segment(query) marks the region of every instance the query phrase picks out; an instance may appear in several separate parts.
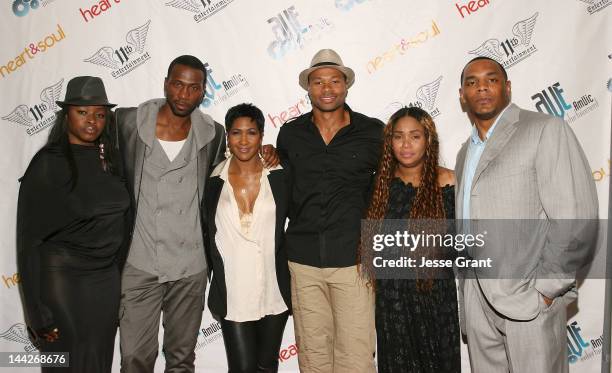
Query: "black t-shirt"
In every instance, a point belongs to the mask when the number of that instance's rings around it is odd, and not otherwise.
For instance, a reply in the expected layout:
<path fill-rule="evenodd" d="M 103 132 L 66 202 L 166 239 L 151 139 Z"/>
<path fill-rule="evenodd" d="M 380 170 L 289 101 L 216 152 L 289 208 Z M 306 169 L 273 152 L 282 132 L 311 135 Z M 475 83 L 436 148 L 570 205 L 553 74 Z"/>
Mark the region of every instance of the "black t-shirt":
<path fill-rule="evenodd" d="M 301 264 L 322 268 L 354 266 L 357 262 L 357 250 L 360 234 L 360 221 L 364 215 L 369 201 L 373 177 L 378 165 L 382 140 L 383 123 L 379 120 L 354 112 L 347 105 L 345 109 L 350 113 L 350 124 L 340 129 L 327 146 L 312 120 L 312 113 L 307 113 L 283 125 L 278 135 L 277 146 L 283 165 L 288 168 L 292 185 L 289 222 L 285 243 L 289 260 Z"/>

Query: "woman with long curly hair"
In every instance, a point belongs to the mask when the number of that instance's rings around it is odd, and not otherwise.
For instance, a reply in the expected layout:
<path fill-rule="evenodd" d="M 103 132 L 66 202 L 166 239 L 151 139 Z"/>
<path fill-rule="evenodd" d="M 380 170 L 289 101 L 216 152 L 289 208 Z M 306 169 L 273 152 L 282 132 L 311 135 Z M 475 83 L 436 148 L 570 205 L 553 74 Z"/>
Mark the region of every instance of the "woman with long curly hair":
<path fill-rule="evenodd" d="M 114 142 L 115 137 L 109 128 L 112 104 L 108 102 L 103 82 L 99 77 L 81 76 L 69 80 L 65 100 L 56 102 L 62 109 L 57 115 L 47 143 L 32 159 L 21 181 L 17 212 L 17 256 L 21 282 L 24 311 L 31 339 L 43 353 L 69 352 L 65 368 L 42 367 L 42 372 L 110 373 L 113 358 L 114 342 L 118 324 L 120 293 L 120 268 L 125 257 L 126 225 L 130 203 L 128 192 L 121 174 L 121 164 Z"/>
<path fill-rule="evenodd" d="M 395 373 L 460 372 L 460 366 L 458 312 L 455 281 L 452 270 L 432 272 L 421 271 L 412 279 L 377 279 L 374 284 L 376 295 L 376 317 L 378 364 L 378 373 Z M 404 107 L 392 115 L 385 129 L 382 153 L 367 217 L 370 221 L 379 221 L 383 219 L 409 219 L 408 228 L 414 223 L 436 219 L 454 219 L 454 172 L 439 166 L 439 141 L 435 125 L 428 112 L 416 107 Z M 416 251 L 436 259 L 446 254 L 443 250 Z M 372 262 L 362 258 L 362 262 L 371 280 L 374 280 Z"/>

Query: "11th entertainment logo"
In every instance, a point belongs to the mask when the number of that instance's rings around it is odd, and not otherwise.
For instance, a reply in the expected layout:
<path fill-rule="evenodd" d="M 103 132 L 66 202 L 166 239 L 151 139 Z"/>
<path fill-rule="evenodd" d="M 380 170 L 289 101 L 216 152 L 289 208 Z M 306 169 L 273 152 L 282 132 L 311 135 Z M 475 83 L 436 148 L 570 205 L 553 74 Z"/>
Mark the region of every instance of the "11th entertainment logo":
<path fill-rule="evenodd" d="M 31 136 L 42 131 L 53 123 L 56 117 L 56 112 L 59 108 L 55 101 L 60 100 L 62 91 L 62 87 L 64 78 L 54 84 L 43 89 L 40 94 L 40 102 L 30 106 L 23 104 L 18 105 L 12 112 L 0 118 L 15 123 L 25 127 L 26 133 Z"/>
<path fill-rule="evenodd" d="M 612 0 L 579 0 L 582 2 L 587 4 L 587 12 L 591 15 L 592 15 L 602 10 L 608 6 L 612 4 Z"/>
<path fill-rule="evenodd" d="M 235 0 L 215 0 L 217 1 L 209 0 L 173 0 L 165 3 L 166 6 L 177 8 L 194 13 L 193 17 L 195 22 L 198 23 L 205 20 L 221 11 L 227 6 Z"/>
<path fill-rule="evenodd" d="M 84 62 L 88 62 L 111 69 L 111 76 L 118 78 L 129 73 L 149 60 L 150 60 L 149 52 L 145 50 L 147 35 L 151 21 L 149 20 L 144 24 L 133 29 L 127 32 L 126 37 L 127 44 L 116 48 L 105 46 L 101 48 L 91 56 L 85 59 Z"/>
<path fill-rule="evenodd" d="M 380 119 L 386 122 L 393 113 L 405 106 L 412 107 L 417 107 L 426 110 L 432 118 L 435 118 L 442 113 L 436 104 L 436 100 L 443 76 L 441 75 L 434 80 L 419 87 L 416 91 L 415 95 L 416 101 L 411 101 L 408 96 L 404 102 L 397 101 L 388 105 L 379 116 Z"/>
<path fill-rule="evenodd" d="M 475 49 L 467 53 L 479 56 L 483 56 L 491 58 L 499 62 L 507 69 L 527 58 L 537 51 L 537 47 L 531 41 L 535 27 L 537 17 L 539 13 L 537 12 L 530 17 L 516 23 L 512 28 L 512 32 L 513 36 L 506 37 L 501 39 L 493 38 L 487 40 Z"/>
<path fill-rule="evenodd" d="M 7 330 L 1 333 L 0 334 L 0 338 L 10 341 L 18 343 L 23 345 L 23 349 L 27 352 L 31 352 L 36 351 L 36 348 L 29 339 L 28 336 L 26 325 L 22 323 L 18 323 L 13 325 Z"/>

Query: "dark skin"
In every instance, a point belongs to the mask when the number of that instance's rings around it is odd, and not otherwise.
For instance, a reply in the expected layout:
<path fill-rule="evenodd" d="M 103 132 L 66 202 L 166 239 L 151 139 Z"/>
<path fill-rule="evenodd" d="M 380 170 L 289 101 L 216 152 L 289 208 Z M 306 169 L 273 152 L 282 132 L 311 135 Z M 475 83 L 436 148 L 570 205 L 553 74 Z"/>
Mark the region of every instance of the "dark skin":
<path fill-rule="evenodd" d="M 505 78 L 502 70 L 495 62 L 483 59 L 470 62 L 464 69 L 464 76 L 460 90 L 460 101 L 465 108 L 470 119 L 476 127 L 480 138 L 484 139 L 487 133 L 499 115 L 510 102 L 511 94 L 511 82 Z M 554 300 L 541 294 L 547 306 L 551 305 Z"/>
<path fill-rule="evenodd" d="M 167 102 L 159 111 L 156 126 L 156 135 L 158 139 L 166 141 L 180 141 L 187 138 L 191 125 L 190 114 L 199 106 L 203 99 L 205 91 L 204 80 L 205 76 L 203 71 L 186 65 L 176 64 L 172 69 L 169 75 L 164 82 L 164 91 Z M 279 164 L 280 160 L 276 151 L 272 145 L 264 145 L 262 154 L 267 167 L 273 167 Z"/>
<path fill-rule="evenodd" d="M 466 109 L 469 117 L 476 127 L 478 131 L 480 138 L 483 139 L 488 131 L 504 108 L 509 104 L 511 95 L 511 82 L 505 79 L 503 72 L 495 62 L 487 60 L 477 60 L 468 64 L 464 69 L 464 76 L 460 90 L 460 100 Z"/>
<path fill-rule="evenodd" d="M 310 73 L 308 84 L 308 93 L 312 103 L 313 121 L 321 135 L 325 144 L 329 144 L 340 129 L 350 124 L 350 117 L 348 112 L 344 108 L 345 100 L 348 93 L 346 78 L 343 73 L 336 69 L 326 67 L 320 68 Z"/>
<path fill-rule="evenodd" d="M 255 121 L 247 117 L 239 117 L 233 123 L 231 128 L 228 132 L 228 147 L 233 155 L 230 162 L 228 171 L 229 181 L 232 186 L 237 204 L 241 213 L 245 214 L 253 212 L 254 205 L 260 190 L 260 180 L 263 169 L 263 164 L 258 155 L 263 138 L 263 132 L 260 132 Z"/>
<path fill-rule="evenodd" d="M 95 141 L 99 138 L 105 126 L 106 122 L 107 108 L 104 106 L 72 106 L 71 104 L 67 109 L 68 138 L 70 143 L 87 146 L 94 146 Z"/>

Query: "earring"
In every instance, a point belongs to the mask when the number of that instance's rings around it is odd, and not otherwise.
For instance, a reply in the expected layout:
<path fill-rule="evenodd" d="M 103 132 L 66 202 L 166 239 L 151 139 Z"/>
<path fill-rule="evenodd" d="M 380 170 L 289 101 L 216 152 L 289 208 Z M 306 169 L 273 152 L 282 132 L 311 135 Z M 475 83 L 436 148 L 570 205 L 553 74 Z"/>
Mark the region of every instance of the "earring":
<path fill-rule="evenodd" d="M 107 164 L 107 162 L 105 158 L 105 154 L 104 143 L 100 142 L 98 146 L 99 148 L 99 158 L 100 158 L 103 170 L 106 172 L 108 167 Z"/>
<path fill-rule="evenodd" d="M 230 152 L 229 144 L 225 149 L 225 159 L 228 159 L 232 154 L 231 150 Z"/>

